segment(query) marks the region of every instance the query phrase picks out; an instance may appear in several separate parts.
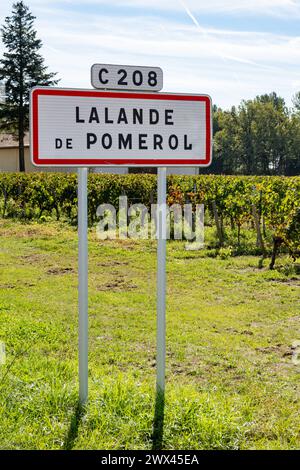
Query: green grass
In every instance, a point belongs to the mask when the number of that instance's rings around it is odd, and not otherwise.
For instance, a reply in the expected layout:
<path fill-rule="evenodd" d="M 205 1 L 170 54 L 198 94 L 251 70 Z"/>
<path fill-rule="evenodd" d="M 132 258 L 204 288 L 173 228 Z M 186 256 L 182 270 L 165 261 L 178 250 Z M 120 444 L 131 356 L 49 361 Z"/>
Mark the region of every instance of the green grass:
<path fill-rule="evenodd" d="M 89 233 L 89 373 L 90 398 L 85 410 L 77 410 L 78 383 L 77 360 L 77 234 L 75 228 L 52 222 L 45 224 L 1 221 L 0 227 L 0 339 L 6 346 L 6 364 L 0 366 L 0 449 L 151 449 L 153 445 L 153 423 L 155 403 L 156 245 L 154 241 L 97 241 L 94 228 Z M 276 270 L 258 269 L 258 257 L 250 256 L 211 258 L 208 251 L 186 252 L 182 242 L 168 242 L 167 355 L 167 382 L 162 449 L 300 449 L 299 381 L 300 367 L 293 359 L 293 343 L 300 338 L 300 284 L 299 267 L 284 256 L 279 259 Z"/>

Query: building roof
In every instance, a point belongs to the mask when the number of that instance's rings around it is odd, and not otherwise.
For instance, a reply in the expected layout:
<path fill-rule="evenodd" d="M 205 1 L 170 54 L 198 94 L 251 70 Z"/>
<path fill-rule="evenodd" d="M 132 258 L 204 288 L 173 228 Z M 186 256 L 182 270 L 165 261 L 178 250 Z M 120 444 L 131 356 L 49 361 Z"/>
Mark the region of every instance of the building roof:
<path fill-rule="evenodd" d="M 15 139 L 13 135 L 0 133 L 0 148 L 16 148 L 19 146 L 18 142 L 19 141 Z M 27 147 L 29 146 L 29 134 L 28 131 L 25 135 L 24 140 L 24 146 Z"/>

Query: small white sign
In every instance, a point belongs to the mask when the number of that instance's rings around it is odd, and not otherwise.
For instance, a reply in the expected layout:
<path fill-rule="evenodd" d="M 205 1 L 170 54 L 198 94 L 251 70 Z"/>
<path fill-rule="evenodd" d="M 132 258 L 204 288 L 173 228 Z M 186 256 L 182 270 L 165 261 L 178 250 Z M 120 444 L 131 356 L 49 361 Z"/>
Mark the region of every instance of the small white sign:
<path fill-rule="evenodd" d="M 163 73 L 161 68 L 157 67 L 146 67 L 122 65 L 98 64 L 94 64 L 91 69 L 91 83 L 94 88 L 111 90 L 115 89 L 120 90 L 151 91 L 160 91 L 163 87 Z"/>

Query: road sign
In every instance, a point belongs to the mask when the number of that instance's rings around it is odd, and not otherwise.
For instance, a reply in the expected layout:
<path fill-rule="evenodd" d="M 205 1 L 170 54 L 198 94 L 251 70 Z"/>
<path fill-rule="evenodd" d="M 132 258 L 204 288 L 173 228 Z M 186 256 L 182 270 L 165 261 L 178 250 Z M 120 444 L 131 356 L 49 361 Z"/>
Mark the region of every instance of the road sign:
<path fill-rule="evenodd" d="M 163 87 L 163 73 L 161 68 L 157 67 L 146 67 L 121 65 L 103 64 L 94 64 L 91 68 L 91 83 L 94 88 L 111 90 L 115 89 L 119 90 L 150 91 L 160 91 Z"/>
<path fill-rule="evenodd" d="M 32 90 L 30 100 L 30 118 L 31 158 L 34 165 L 42 167 L 47 166 L 78 167 L 78 231 L 79 247 L 78 252 L 79 308 L 79 395 L 81 404 L 87 403 L 88 395 L 88 282 L 87 207 L 87 184 L 88 166 L 151 166 L 158 167 L 158 222 L 157 233 L 158 239 L 157 258 L 158 262 L 157 281 L 157 397 L 164 397 L 165 383 L 166 319 L 166 167 L 179 166 L 207 166 L 211 163 L 212 131 L 212 122 L 211 99 L 206 95 L 178 94 L 118 91 L 75 90 L 55 88 L 36 88 Z M 106 67 L 106 71 L 95 67 L 94 72 L 98 79 L 111 87 L 124 85 L 125 90 L 132 86 L 144 88 L 145 76 L 149 87 L 153 85 L 152 91 L 157 91 L 162 84 L 162 72 L 156 76 L 157 81 L 149 83 L 152 76 L 142 68 L 124 68 L 123 72 Z M 122 76 L 121 82 L 129 80 L 125 83 L 117 83 L 118 75 Z M 93 86 L 97 85 L 92 75 Z"/>
<path fill-rule="evenodd" d="M 44 87 L 46 88 L 34 88 L 31 93 L 30 119 L 31 139 L 31 159 L 35 166 L 65 166 L 69 167 L 110 166 L 197 166 L 208 166 L 211 162 L 212 129 L 211 118 L 211 98 L 205 95 L 154 93 L 113 92 L 90 90 L 76 90 Z"/>

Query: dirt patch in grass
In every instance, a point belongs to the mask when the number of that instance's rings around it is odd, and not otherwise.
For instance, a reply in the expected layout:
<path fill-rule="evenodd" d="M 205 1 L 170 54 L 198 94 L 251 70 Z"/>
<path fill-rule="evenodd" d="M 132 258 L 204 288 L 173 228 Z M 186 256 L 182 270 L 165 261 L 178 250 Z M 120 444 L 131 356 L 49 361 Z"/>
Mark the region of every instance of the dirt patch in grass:
<path fill-rule="evenodd" d="M 98 286 L 96 289 L 99 291 L 125 291 L 127 290 L 136 289 L 138 286 L 125 279 L 125 277 L 121 276 L 103 285 Z"/>
<path fill-rule="evenodd" d="M 289 286 L 296 287 L 300 287 L 300 279 L 298 278 L 292 277 L 288 279 L 269 279 L 269 281 L 277 283 L 282 283 Z"/>
<path fill-rule="evenodd" d="M 21 259 L 22 264 L 28 264 L 32 265 L 37 264 L 48 259 L 50 255 L 46 254 L 38 253 L 31 253 L 33 254 L 24 255 L 20 256 L 20 261 Z"/>
<path fill-rule="evenodd" d="M 122 262 L 114 260 L 111 261 L 98 263 L 97 262 L 97 266 L 107 267 L 118 266 L 124 266 L 130 264 L 127 262 Z"/>
<path fill-rule="evenodd" d="M 269 268 L 267 267 L 260 268 L 256 266 L 247 266 L 249 267 L 237 268 L 232 269 L 232 272 L 235 273 L 239 274 L 240 273 L 261 273 L 269 271 Z"/>
<path fill-rule="evenodd" d="M 20 283 L 16 284 L 18 285 L 12 284 L 0 284 L 0 289 L 13 289 L 23 287 L 35 287 L 36 285 L 37 284 L 27 282 L 24 282 Z"/>
<path fill-rule="evenodd" d="M 244 335 L 252 336 L 255 334 L 249 329 L 241 330 L 241 331 L 236 329 L 232 327 L 228 327 L 224 329 L 226 330 L 225 331 L 231 334 L 235 334 Z M 217 332 L 221 333 L 223 332 L 219 331 Z M 215 330 L 215 325 L 214 328 Z"/>
<path fill-rule="evenodd" d="M 185 252 L 182 254 L 175 255 L 172 257 L 176 260 L 181 260 L 190 261 L 202 259 L 205 257 L 202 253 L 200 254 L 186 254 L 186 252 Z"/>
<path fill-rule="evenodd" d="M 300 322 L 300 315 L 296 315 L 296 316 L 291 317 L 285 321 L 290 322 L 292 323 L 297 322 L 297 323 Z"/>
<path fill-rule="evenodd" d="M 31 225 L 33 226 L 27 225 L 20 223 L 17 224 L 12 227 L 10 226 L 6 227 L 5 224 L 5 218 L 3 223 L 0 222 L 1 236 L 5 237 L 26 238 L 54 237 L 57 233 L 57 229 L 48 225 Z"/>
<path fill-rule="evenodd" d="M 278 354 L 281 358 L 287 357 L 291 357 L 293 354 L 293 348 L 294 347 L 280 344 L 275 344 L 277 345 L 273 345 L 266 347 L 262 347 L 256 348 L 256 350 L 265 354 L 274 353 Z"/>
<path fill-rule="evenodd" d="M 103 336 L 99 336 L 95 337 L 95 340 L 100 341 L 112 341 L 114 339 L 113 336 L 105 335 L 101 335 Z"/>
<path fill-rule="evenodd" d="M 228 327 L 224 329 L 226 330 L 224 331 L 226 331 L 230 333 L 238 333 L 240 332 L 236 329 L 232 327 Z"/>
<path fill-rule="evenodd" d="M 68 274 L 73 273 L 76 271 L 72 268 L 68 267 L 61 268 L 63 267 L 54 267 L 47 270 L 47 274 L 51 275 L 55 275 Z"/>
<path fill-rule="evenodd" d="M 136 250 L 137 246 L 137 244 L 135 240 L 125 239 L 126 240 L 118 239 L 108 239 L 106 240 L 97 240 L 100 245 L 105 244 L 105 246 L 110 246 L 111 248 L 115 247 L 124 249 L 129 250 Z"/>

